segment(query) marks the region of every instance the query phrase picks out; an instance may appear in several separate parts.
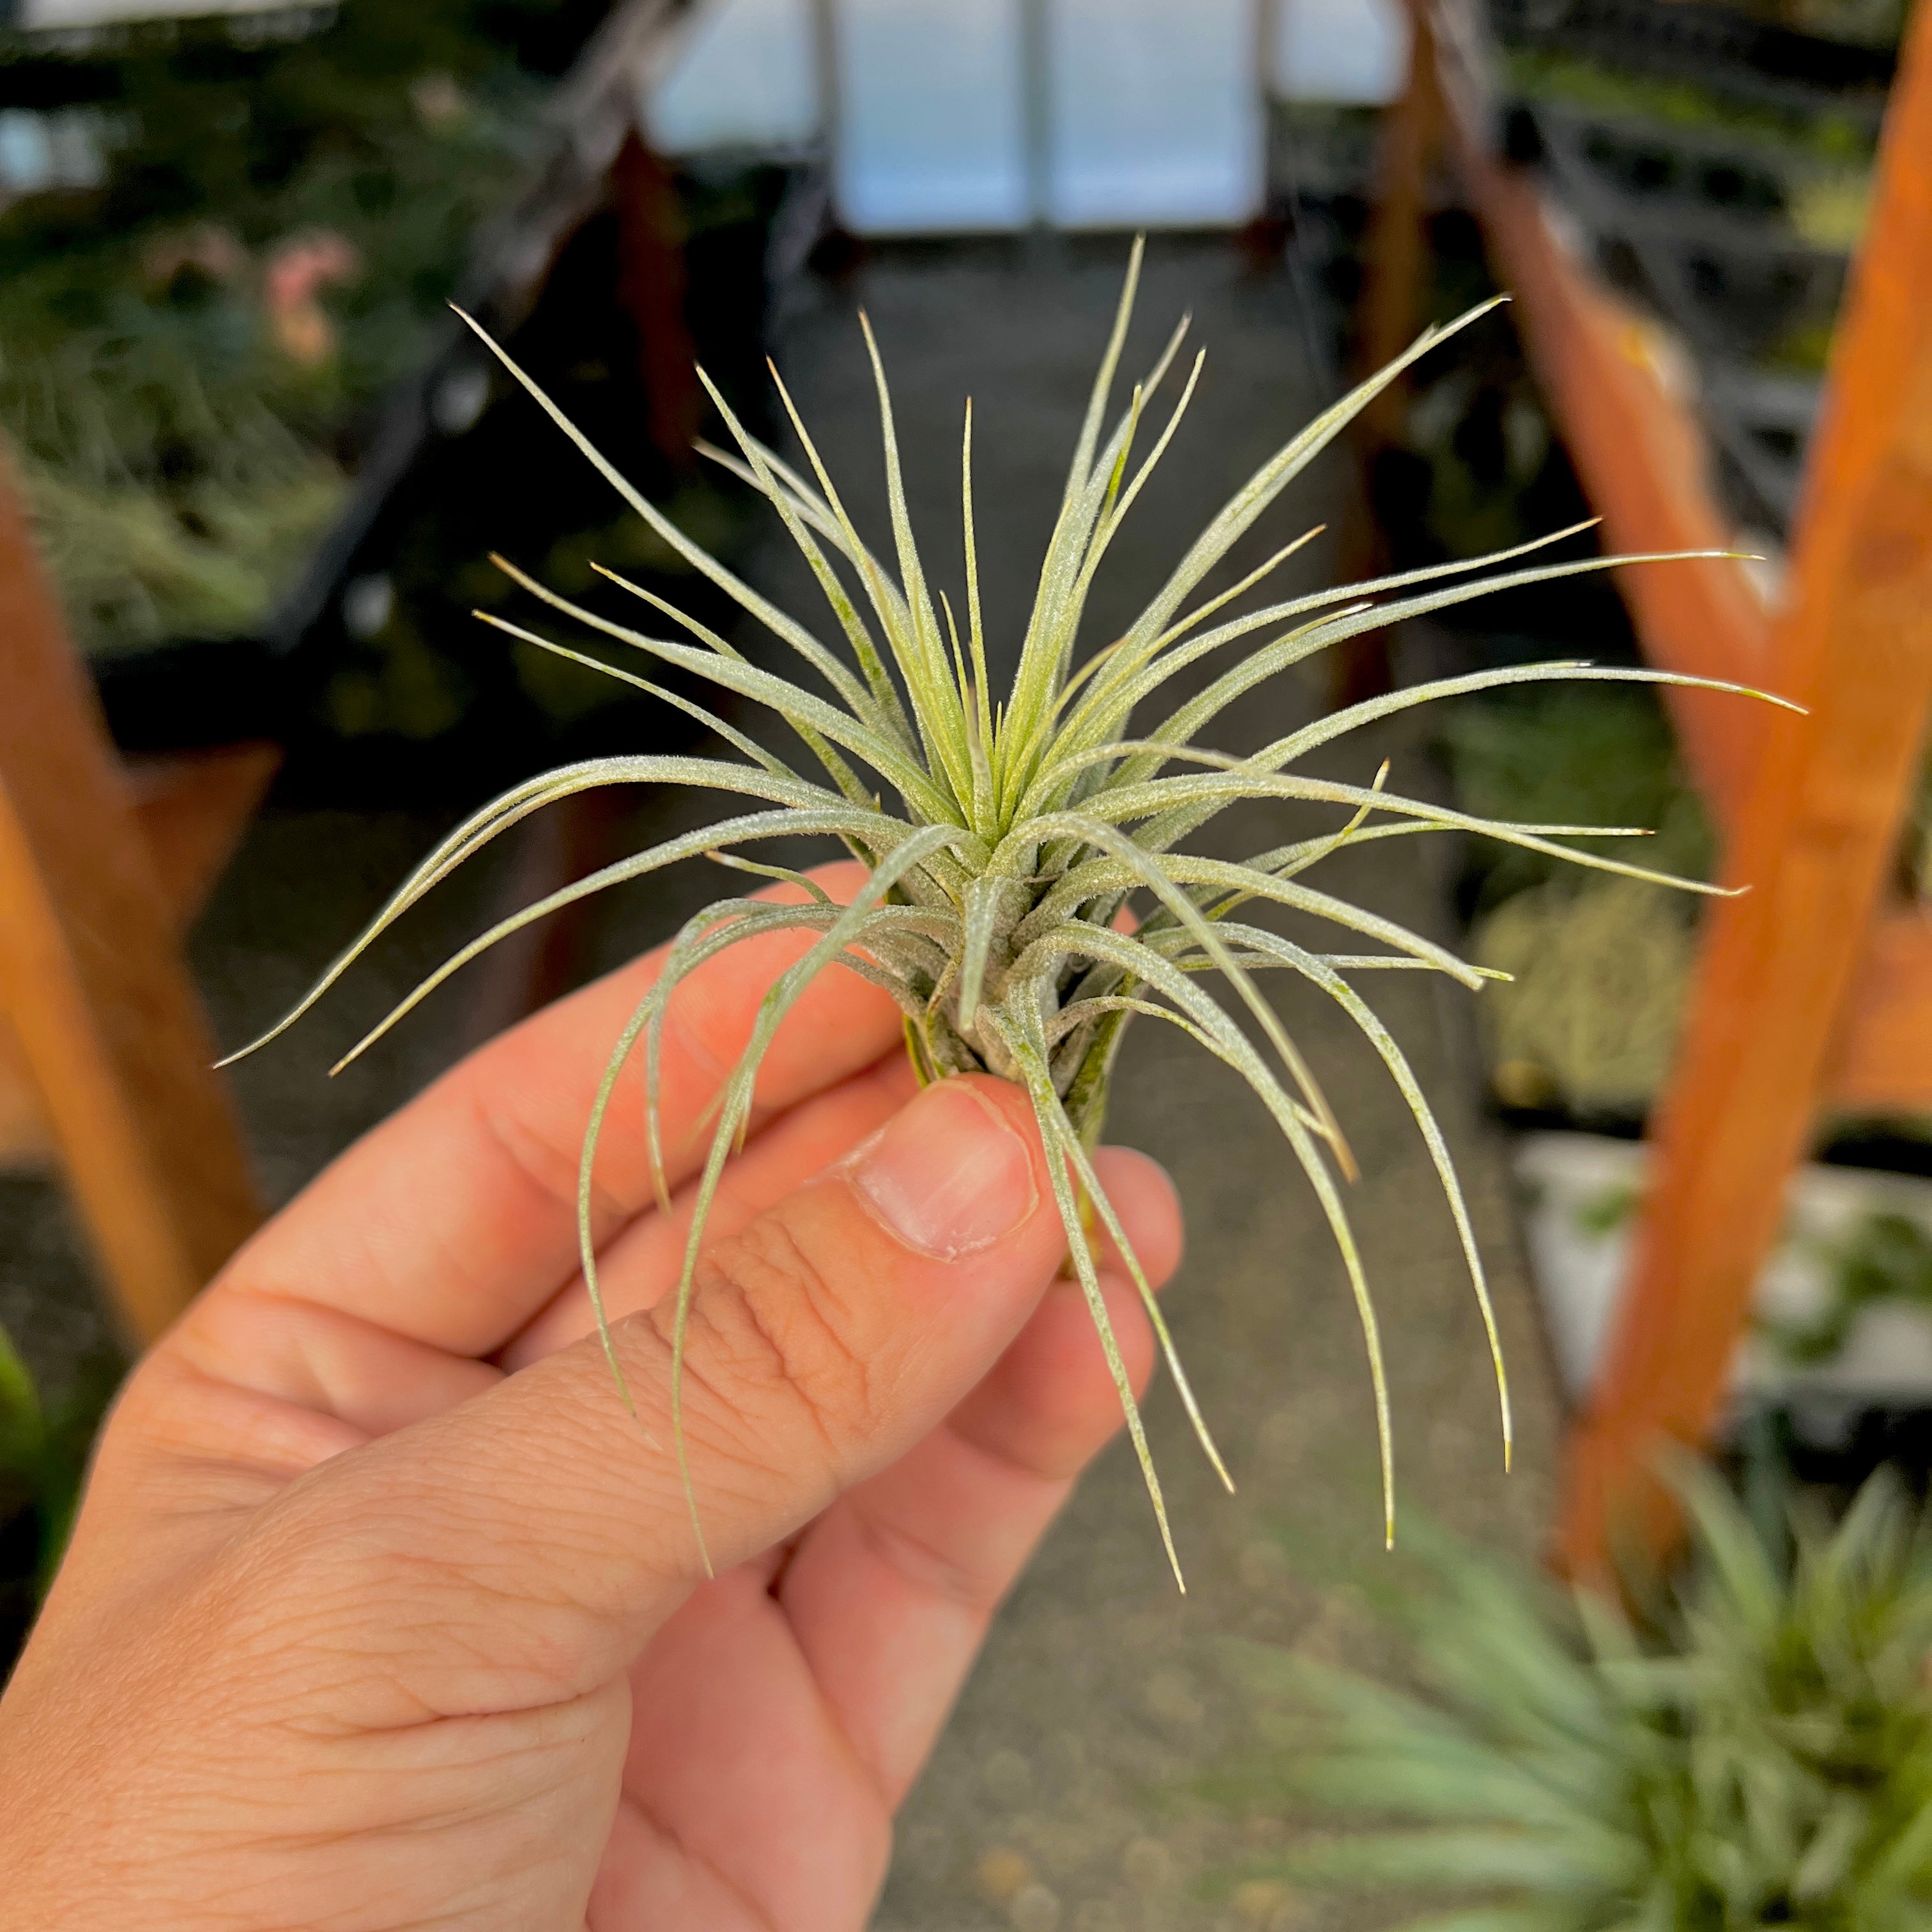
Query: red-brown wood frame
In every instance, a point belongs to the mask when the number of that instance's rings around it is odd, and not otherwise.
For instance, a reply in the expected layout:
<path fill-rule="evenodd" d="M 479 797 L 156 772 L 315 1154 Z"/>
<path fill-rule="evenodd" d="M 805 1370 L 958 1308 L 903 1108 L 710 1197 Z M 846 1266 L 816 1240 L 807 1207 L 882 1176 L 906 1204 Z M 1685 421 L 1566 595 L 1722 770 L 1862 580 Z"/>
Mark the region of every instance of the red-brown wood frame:
<path fill-rule="evenodd" d="M 1722 833 L 1724 882 L 1745 890 L 1709 910 L 1677 1062 L 1652 1124 L 1651 1183 L 1635 1237 L 1634 1262 L 1596 1382 L 1570 1438 L 1556 1554 L 1573 1574 L 1602 1576 L 1612 1545 L 1666 1551 L 1678 1532 L 1676 1510 L 1654 1474 L 1660 1444 L 1703 1441 L 1718 1418 L 1759 1269 L 1778 1230 L 1789 1176 L 1827 1111 L 1932 1110 L 1932 922 L 1892 890 L 1898 839 L 1932 702 L 1932 9 L 1922 6 L 1910 28 L 1888 114 L 1868 236 L 1847 291 L 1781 598 L 1768 606 L 1743 562 L 1721 558 L 1631 567 L 1618 573 L 1646 658 L 1662 668 L 1762 686 L 1806 705 L 1808 716 L 1698 692 L 1668 694 L 1685 758 Z M 1454 8 L 1414 0 L 1415 59 L 1436 64 L 1390 112 L 1434 116 L 1478 219 L 1531 362 L 1612 551 L 1730 549 L 1736 538 L 1711 489 L 1708 452 L 1675 346 L 1578 260 L 1533 176 L 1504 166 L 1492 151 L 1486 94 Z"/>
<path fill-rule="evenodd" d="M 212 1065 L 215 1045 L 181 955 L 169 887 L 183 897 L 202 887 L 221 839 L 206 832 L 209 816 L 232 820 L 236 792 L 244 814 L 274 762 L 258 750 L 245 770 L 230 764 L 204 778 L 200 811 L 172 792 L 170 865 L 158 867 L 100 718 L 90 680 L 72 646 L 10 477 L 0 471 L 0 1023 L 70 1184 L 130 1340 L 145 1343 L 167 1325 L 256 1225 L 260 1214 L 231 1102 Z"/>

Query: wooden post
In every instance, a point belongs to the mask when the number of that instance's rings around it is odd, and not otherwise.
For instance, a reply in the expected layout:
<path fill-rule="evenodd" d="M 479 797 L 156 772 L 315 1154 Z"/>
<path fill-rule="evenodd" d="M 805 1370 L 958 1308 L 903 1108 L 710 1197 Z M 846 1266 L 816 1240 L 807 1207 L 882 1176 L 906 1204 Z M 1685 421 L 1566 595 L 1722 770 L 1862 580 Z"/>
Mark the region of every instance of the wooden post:
<path fill-rule="evenodd" d="M 172 936 L 184 939 L 236 848 L 281 761 L 280 748 L 262 742 L 141 760 L 122 769 L 129 784 L 135 820 L 166 903 Z M 43 1167 L 57 1157 L 13 1024 L 0 1004 L 0 1166 Z"/>
<path fill-rule="evenodd" d="M 666 164 L 634 130 L 627 135 L 612 166 L 611 178 L 617 213 L 620 255 L 616 297 L 638 331 L 640 377 L 645 394 L 652 442 L 676 471 L 685 471 L 696 463 L 692 446 L 700 421 L 704 399 L 695 374 L 695 352 L 684 312 L 686 289 L 682 216 L 673 176 Z"/>
<path fill-rule="evenodd" d="M 70 645 L 10 478 L 0 474 L 0 1001 L 128 1330 L 145 1342 L 168 1324 L 258 1221 L 259 1212 L 225 1088 L 210 1070 L 216 1048 L 175 944 L 168 908 L 99 716 L 91 685 Z"/>
<path fill-rule="evenodd" d="M 1766 682 L 1810 708 L 1808 718 L 1772 718 L 1742 810 L 1726 842 L 1724 880 L 1748 891 L 1712 908 L 1676 1067 L 1654 1127 L 1651 1186 L 1636 1240 L 1634 1268 L 1587 1413 L 1573 1438 L 1558 1540 L 1558 1558 L 1573 1575 L 1601 1577 L 1612 1548 L 1666 1551 L 1679 1530 L 1675 1508 L 1652 1472 L 1661 1444 L 1701 1442 L 1718 1414 L 1762 1263 L 1779 1228 L 1788 1176 L 1804 1151 L 1849 1022 L 1847 995 L 1875 928 L 1932 705 L 1932 7 L 1919 8 L 1910 30 L 1882 139 L 1870 226 L 1847 294 L 1810 465 L 1786 608 L 1778 622 Z"/>
<path fill-rule="evenodd" d="M 1430 172 L 1443 139 L 1443 112 L 1433 33 L 1426 8 L 1411 8 L 1412 46 L 1404 92 L 1384 114 L 1378 130 L 1373 205 L 1365 240 L 1355 364 L 1358 377 L 1374 374 L 1408 346 L 1418 329 L 1429 267 L 1425 223 Z M 1405 398 L 1402 384 L 1384 390 L 1356 419 L 1364 432 L 1378 445 L 1394 442 L 1402 434 Z"/>
<path fill-rule="evenodd" d="M 1364 272 L 1352 356 L 1354 375 L 1362 378 L 1382 368 L 1408 346 L 1420 325 L 1430 263 L 1425 222 L 1430 171 L 1442 142 L 1443 117 L 1433 36 L 1425 7 L 1411 7 L 1412 36 L 1408 77 L 1402 95 L 1384 111 L 1378 131 L 1373 202 L 1363 252 Z M 1362 484 L 1348 506 L 1340 542 L 1342 580 L 1360 580 L 1375 575 L 1386 560 L 1368 490 L 1376 458 L 1401 440 L 1409 387 L 1405 380 L 1386 388 L 1357 418 L 1352 431 Z M 1386 633 L 1376 630 L 1348 641 L 1334 658 L 1331 699 L 1339 706 L 1378 695 L 1391 684 Z"/>

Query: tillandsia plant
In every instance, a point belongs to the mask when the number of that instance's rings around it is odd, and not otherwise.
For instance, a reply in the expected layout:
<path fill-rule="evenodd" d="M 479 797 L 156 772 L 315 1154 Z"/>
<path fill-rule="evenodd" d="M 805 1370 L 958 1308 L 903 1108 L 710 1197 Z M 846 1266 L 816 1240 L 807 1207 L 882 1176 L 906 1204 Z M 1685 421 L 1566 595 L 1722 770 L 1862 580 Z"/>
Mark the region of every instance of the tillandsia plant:
<path fill-rule="evenodd" d="M 820 689 L 777 675 L 650 590 L 604 573 L 688 634 L 676 640 L 609 622 L 495 560 L 533 598 L 590 629 L 768 709 L 790 730 L 823 776 L 813 778 L 698 703 L 496 616 L 477 614 L 518 638 L 620 678 L 693 716 L 739 757 L 613 756 L 557 770 L 508 791 L 450 834 L 260 1046 L 304 1012 L 374 938 L 465 860 L 547 802 L 596 787 L 656 781 L 738 794 L 754 808 L 616 862 L 492 927 L 432 974 L 350 1053 L 352 1059 L 466 962 L 532 920 L 609 886 L 697 856 L 802 889 L 799 903 L 731 896 L 710 904 L 678 933 L 662 974 L 616 1042 L 586 1129 L 580 1192 L 584 1268 L 613 1370 L 623 1387 L 599 1297 L 588 1204 L 599 1132 L 621 1072 L 642 1044 L 653 1179 L 667 1198 L 657 1117 L 658 1049 L 668 1002 L 685 978 L 734 944 L 779 930 L 815 934 L 815 944 L 769 991 L 747 1047 L 724 1085 L 695 1198 L 674 1312 L 671 1423 L 684 1468 L 680 1389 L 688 1315 L 710 1203 L 748 1121 L 761 1057 L 804 986 L 835 962 L 884 988 L 903 1011 L 907 1050 L 922 1082 L 981 1071 L 1019 1083 L 1032 1100 L 1066 1236 L 1177 1578 L 1180 1570 L 1139 1414 L 1101 1298 L 1094 1253 L 1102 1230 L 1119 1248 L 1203 1448 L 1228 1481 L 1158 1307 L 1091 1163 L 1124 1030 L 1136 1014 L 1173 1024 L 1238 1072 L 1264 1103 L 1315 1190 L 1345 1262 L 1366 1336 L 1392 1534 L 1389 1410 L 1376 1316 L 1336 1180 L 1356 1172 L 1341 1129 L 1295 1044 L 1254 982 L 1264 968 L 1294 971 L 1331 996 L 1372 1042 L 1415 1114 L 1449 1202 L 1490 1335 L 1508 1444 L 1508 1391 L 1478 1252 L 1444 1141 L 1408 1063 L 1349 976 L 1398 968 L 1439 971 L 1474 988 L 1484 976 L 1438 944 L 1307 884 L 1305 874 L 1345 845 L 1456 827 L 1635 878 L 1664 876 L 1552 842 L 1620 828 L 1493 823 L 1367 785 L 1306 776 L 1289 768 L 1318 746 L 1409 705 L 1496 684 L 1564 678 L 1658 678 L 1661 674 L 1556 663 L 1456 678 L 1355 706 L 1240 758 L 1199 748 L 1199 734 L 1267 680 L 1347 638 L 1496 589 L 1604 567 L 1594 557 L 1466 580 L 1585 526 L 1498 554 L 1233 611 L 1308 536 L 1209 595 L 1207 580 L 1309 462 L 1417 357 L 1494 304 L 1435 330 L 1286 442 L 1209 521 L 1152 601 L 1124 633 L 1082 657 L 1081 624 L 1092 582 L 1196 392 L 1199 355 L 1145 458 L 1130 463 L 1149 400 L 1178 362 L 1186 320 L 1110 424 L 1108 415 L 1142 261 L 1138 242 L 1078 438 L 1010 690 L 994 700 L 978 588 L 970 402 L 961 453 L 964 621 L 930 581 L 908 517 L 890 397 L 876 342 L 861 317 L 878 388 L 893 550 L 890 566 L 862 540 L 776 369 L 773 377 L 809 474 L 751 435 L 705 378 L 737 452 L 706 452 L 767 498 L 813 572 L 850 656 L 842 655 L 711 556 L 644 497 L 494 342 L 490 349 L 655 532 L 802 659 Z M 1340 825 L 1238 864 L 1183 852 L 1183 842 L 1235 801 L 1274 798 L 1336 808 Z M 803 836 L 836 840 L 868 869 L 865 884 L 842 906 L 800 872 L 742 856 L 734 848 Z M 1312 914 L 1381 949 L 1363 954 L 1318 953 L 1236 915 L 1256 902 Z M 1143 734 L 1132 723 L 1181 674 L 1218 656 L 1233 660 Z M 1218 971 L 1266 1043 L 1259 1048 L 1198 976 Z"/>
<path fill-rule="evenodd" d="M 1932 1523 L 1887 1471 L 1869 1480 L 1838 1526 L 1799 1510 L 1761 1528 L 1708 1468 L 1688 1465 L 1676 1474 L 1695 1532 L 1693 1558 L 1676 1592 L 1638 1622 L 1587 1592 L 1567 1603 L 1547 1579 L 1514 1570 L 1436 1533 L 1416 1540 L 1425 1558 L 1415 1586 L 1398 1599 L 1426 1695 L 1398 1691 L 1280 1651 L 1248 1651 L 1256 1684 L 1284 1694 L 1295 1716 L 1269 1762 L 1216 1780 L 1220 1798 L 1354 1826 L 1306 1840 L 1267 1868 L 1269 1878 L 1383 1894 L 1405 1932 L 1748 1932 L 1775 1924 L 1820 1932 L 1915 1932 L 1932 1919 Z M 1418 1892 L 1461 1896 L 1455 1907 L 1400 1908 Z"/>

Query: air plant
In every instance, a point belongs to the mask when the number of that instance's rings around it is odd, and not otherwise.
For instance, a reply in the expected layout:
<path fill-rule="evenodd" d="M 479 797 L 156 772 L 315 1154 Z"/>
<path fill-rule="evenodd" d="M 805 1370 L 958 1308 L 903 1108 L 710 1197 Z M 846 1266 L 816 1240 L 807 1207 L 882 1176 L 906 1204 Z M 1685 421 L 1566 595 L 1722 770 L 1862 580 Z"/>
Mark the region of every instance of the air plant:
<path fill-rule="evenodd" d="M 1498 1563 L 1438 1532 L 1421 1537 L 1422 1571 L 1396 1600 L 1424 1694 L 1389 1688 L 1283 1651 L 1255 1646 L 1244 1653 L 1254 1687 L 1286 1694 L 1293 1715 L 1281 1751 L 1215 1780 L 1214 1795 L 1246 1804 L 1284 1805 L 1340 1826 L 1270 1862 L 1272 1878 L 1384 1894 L 1406 1932 L 1727 1932 L 1780 1924 L 1822 1932 L 1906 1932 L 1932 1918 L 1932 1522 L 1888 1471 L 1870 1478 L 1835 1528 L 1800 1509 L 1760 1526 L 1708 1468 L 1684 1463 L 1673 1472 L 1694 1526 L 1694 1556 L 1678 1587 L 1637 1620 L 1587 1591 L 1567 1601 L 1548 1580 Z M 1420 1892 L 1438 1900 L 1419 1916 L 1396 1903 Z"/>
<path fill-rule="evenodd" d="M 1211 594 L 1206 581 L 1310 461 L 1414 360 L 1495 304 L 1435 329 L 1288 440 L 1209 522 L 1149 604 L 1122 634 L 1082 657 L 1079 632 L 1090 585 L 1196 392 L 1198 354 L 1146 457 L 1130 465 L 1149 401 L 1178 362 L 1186 320 L 1110 424 L 1108 416 L 1141 263 L 1138 242 L 1078 440 L 1010 691 L 994 700 L 978 589 L 970 402 L 962 448 L 964 622 L 929 579 L 907 514 L 890 396 L 876 341 L 860 317 L 878 389 L 893 550 L 890 565 L 862 539 L 776 368 L 776 392 L 804 454 L 802 470 L 749 434 L 707 377 L 706 386 L 737 448 L 706 452 L 768 500 L 812 572 L 850 655 L 841 654 L 706 553 L 646 498 L 476 323 L 476 333 L 650 527 L 802 659 L 818 689 L 770 671 L 650 590 L 603 572 L 687 634 L 661 637 L 578 607 L 498 557 L 512 580 L 561 616 L 773 712 L 800 740 L 817 777 L 688 698 L 487 612 L 496 628 L 663 698 L 704 724 L 739 756 L 614 756 L 568 766 L 518 785 L 450 833 L 259 1047 L 304 1014 L 378 934 L 470 856 L 550 802 L 598 786 L 660 782 L 737 794 L 752 808 L 610 864 L 493 926 L 430 974 L 345 1058 L 353 1059 L 464 964 L 532 921 L 608 886 L 698 856 L 801 889 L 796 903 L 721 898 L 682 926 L 657 980 L 616 1040 L 586 1127 L 579 1198 L 584 1268 L 612 1371 L 623 1387 L 599 1292 L 589 1206 L 598 1135 L 620 1072 L 642 1044 L 652 1170 L 661 1201 L 668 1199 L 657 1112 L 660 1041 L 668 1003 L 685 978 L 736 944 L 781 930 L 815 934 L 815 944 L 772 986 L 717 1102 L 674 1303 L 670 1420 L 688 1497 L 680 1390 L 688 1313 L 710 1202 L 747 1124 L 761 1058 L 812 976 L 836 962 L 886 990 L 903 1012 L 907 1050 L 921 1082 L 986 1072 L 1025 1088 L 1048 1154 L 1058 1209 L 1168 1554 L 1180 1576 L 1160 1486 L 1096 1278 L 1096 1233 L 1104 1230 L 1124 1258 L 1202 1448 L 1228 1481 L 1147 1280 L 1090 1162 L 1126 1022 L 1138 1014 L 1175 1026 L 1238 1072 L 1264 1102 L 1314 1189 L 1346 1267 L 1367 1347 L 1390 1534 L 1393 1485 L 1388 1406 L 1377 1319 L 1337 1182 L 1356 1172 L 1339 1122 L 1255 975 L 1285 969 L 1321 987 L 1367 1036 L 1415 1114 L 1450 1205 L 1490 1340 L 1508 1454 L 1508 1388 L 1478 1250 L 1444 1140 L 1407 1060 L 1352 982 L 1355 974 L 1423 969 L 1478 987 L 1485 976 L 1433 942 L 1321 890 L 1304 876 L 1343 847 L 1422 831 L 1460 829 L 1632 878 L 1664 876 L 1552 842 L 1568 835 L 1628 836 L 1624 829 L 1484 820 L 1385 789 L 1304 776 L 1289 768 L 1316 748 L 1412 704 L 1500 684 L 1571 678 L 1691 680 L 1567 662 L 1455 677 L 1355 706 L 1238 758 L 1200 748 L 1200 734 L 1264 681 L 1346 638 L 1498 588 L 1596 570 L 1612 559 L 1540 564 L 1468 581 L 1482 566 L 1510 562 L 1586 525 L 1495 555 L 1234 610 L 1312 531 Z M 1286 800 L 1334 808 L 1341 824 L 1237 864 L 1183 851 L 1184 841 L 1242 800 Z M 802 836 L 836 840 L 868 872 L 849 904 L 836 904 L 807 876 L 735 848 Z M 1378 950 L 1318 952 L 1236 915 L 1258 902 L 1317 916 Z M 1220 656 L 1227 666 L 1139 735 L 1131 723 L 1180 673 Z M 1211 971 L 1234 993 L 1224 1005 L 1200 981 Z M 1247 1013 L 1265 1045 L 1254 1045 L 1230 1006 Z"/>

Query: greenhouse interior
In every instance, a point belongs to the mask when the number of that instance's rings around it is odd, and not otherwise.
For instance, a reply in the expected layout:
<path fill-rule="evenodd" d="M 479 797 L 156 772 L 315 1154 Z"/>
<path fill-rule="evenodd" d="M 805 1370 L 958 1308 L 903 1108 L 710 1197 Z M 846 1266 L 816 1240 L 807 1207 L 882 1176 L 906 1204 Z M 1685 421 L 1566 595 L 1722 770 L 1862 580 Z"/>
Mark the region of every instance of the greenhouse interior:
<path fill-rule="evenodd" d="M 1874 0 L 0 0 L 0 1887 L 32 1928 L 112 1923 L 992 1932 L 1894 1932 L 1932 1923 L 1932 10 Z M 1030 1190 L 1020 1220 L 993 1216 L 990 1120 Z"/>

